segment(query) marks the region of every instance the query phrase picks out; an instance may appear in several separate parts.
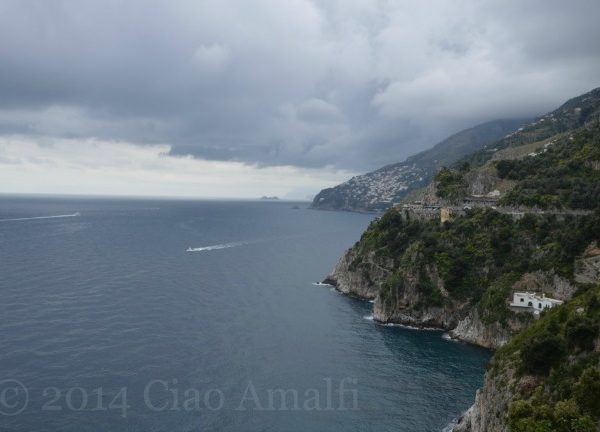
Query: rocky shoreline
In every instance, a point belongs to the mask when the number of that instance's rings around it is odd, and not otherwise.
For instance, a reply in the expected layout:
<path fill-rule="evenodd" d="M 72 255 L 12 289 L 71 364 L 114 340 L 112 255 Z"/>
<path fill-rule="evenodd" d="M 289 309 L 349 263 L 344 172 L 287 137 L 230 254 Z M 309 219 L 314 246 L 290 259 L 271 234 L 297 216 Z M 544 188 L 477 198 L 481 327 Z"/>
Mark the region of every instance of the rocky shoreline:
<path fill-rule="evenodd" d="M 466 302 L 462 304 L 447 297 L 445 306 L 419 308 L 413 307 L 421 296 L 418 277 L 409 271 L 406 275 L 402 293 L 397 293 L 393 299 L 382 299 L 381 293 L 385 283 L 393 274 L 393 262 L 389 259 L 377 257 L 373 254 L 362 260 L 360 270 L 356 265 L 359 254 L 356 246 L 351 248 L 340 258 L 333 271 L 322 282 L 331 285 L 339 292 L 345 295 L 373 303 L 373 320 L 381 324 L 395 324 L 412 328 L 444 331 L 454 340 L 493 350 L 503 346 L 509 342 L 513 334 L 527 325 L 525 322 L 512 319 L 508 321 L 508 326 L 503 326 L 496 322 L 491 323 L 483 321 L 476 308 Z M 510 370 L 500 376 L 492 376 L 488 371 L 485 375 L 483 387 L 477 391 L 474 403 L 457 421 L 450 430 L 454 432 L 507 432 L 507 426 L 502 413 L 507 411 L 511 398 L 510 390 L 500 383 L 512 381 Z M 524 274 L 512 287 L 521 290 L 539 290 L 551 292 L 558 298 L 568 300 L 572 297 L 576 289 L 575 284 L 550 272 L 537 272 Z M 582 257 L 576 261 L 574 279 L 578 281 L 590 282 L 597 281 L 600 277 L 600 249 L 591 244 Z M 435 268 L 427 268 L 428 278 L 434 282 L 442 293 L 446 292 Z"/>
<path fill-rule="evenodd" d="M 322 281 L 332 286 L 340 293 L 347 296 L 374 303 L 374 308 L 373 320 L 381 324 L 393 324 L 409 328 L 444 331 L 451 338 L 458 341 L 494 350 L 499 343 L 507 343 L 509 336 L 503 336 L 493 344 L 486 343 L 486 339 L 480 336 L 486 332 L 476 326 L 467 318 L 461 321 L 454 327 L 437 323 L 432 324 L 433 319 L 416 318 L 408 315 L 398 315 L 392 320 L 380 313 L 376 315 L 377 305 L 377 294 L 372 288 L 361 286 L 362 288 L 356 290 L 357 286 L 351 283 L 356 280 L 347 272 L 341 273 L 335 271 Z M 498 396 L 498 390 L 487 372 L 484 379 L 484 387 L 477 391 L 474 404 L 458 418 L 455 424 L 449 425 L 445 431 L 452 432 L 498 432 L 505 431 L 501 424 L 488 424 L 491 419 L 487 419 L 485 406 L 508 406 L 506 395 Z M 336 268 L 347 259 L 345 254 Z"/>
<path fill-rule="evenodd" d="M 392 263 L 380 262 L 371 262 L 367 264 L 369 269 L 368 273 L 352 271 L 351 266 L 356 257 L 356 250 L 352 247 L 339 260 L 332 273 L 325 278 L 322 282 L 333 286 L 338 292 L 353 297 L 374 302 L 373 315 L 375 321 L 384 324 L 397 324 L 416 328 L 441 330 L 447 332 L 451 338 L 467 343 L 490 349 L 494 349 L 506 343 L 511 335 L 501 329 L 491 330 L 481 322 L 477 314 L 467 312 L 468 305 L 454 302 L 444 307 L 432 307 L 419 310 L 409 308 L 411 297 L 418 297 L 416 284 L 412 284 L 413 290 L 408 290 L 404 294 L 406 298 L 391 304 L 384 304 L 378 295 L 382 285 L 390 275 Z"/>

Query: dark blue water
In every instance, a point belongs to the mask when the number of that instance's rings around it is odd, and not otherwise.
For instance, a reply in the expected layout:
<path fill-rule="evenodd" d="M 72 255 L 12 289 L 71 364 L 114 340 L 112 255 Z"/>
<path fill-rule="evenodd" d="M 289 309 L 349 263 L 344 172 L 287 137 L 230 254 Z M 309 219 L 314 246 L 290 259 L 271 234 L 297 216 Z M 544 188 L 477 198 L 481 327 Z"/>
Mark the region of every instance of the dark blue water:
<path fill-rule="evenodd" d="M 365 215 L 293 209 L 289 202 L 229 202 L 16 198 L 0 198 L 0 412 L 0 431 L 438 431 L 472 403 L 476 388 L 481 384 L 488 352 L 445 340 L 440 333 L 380 326 L 363 318 L 370 314 L 370 304 L 344 297 L 325 287 L 310 284 L 325 277 L 344 250 L 357 240 L 371 218 Z M 186 253 L 187 247 L 208 249 Z M 69 217 L 28 219 L 73 214 Z"/>

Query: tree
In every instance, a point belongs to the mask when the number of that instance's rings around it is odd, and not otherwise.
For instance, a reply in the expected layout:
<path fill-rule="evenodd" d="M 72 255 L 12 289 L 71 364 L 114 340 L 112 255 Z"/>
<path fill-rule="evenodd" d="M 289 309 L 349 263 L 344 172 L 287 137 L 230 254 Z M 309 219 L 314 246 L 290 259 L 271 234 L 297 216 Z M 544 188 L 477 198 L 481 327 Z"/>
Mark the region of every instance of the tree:
<path fill-rule="evenodd" d="M 574 395 L 579 405 L 584 412 L 596 418 L 600 418 L 600 372 L 597 368 L 592 366 L 585 369 L 578 381 L 574 387 Z"/>
<path fill-rule="evenodd" d="M 549 332 L 545 332 L 531 338 L 526 342 L 521 350 L 521 359 L 526 370 L 531 373 L 538 375 L 547 375 L 551 368 L 556 366 L 564 356 L 566 351 L 564 342 L 562 338 Z"/>

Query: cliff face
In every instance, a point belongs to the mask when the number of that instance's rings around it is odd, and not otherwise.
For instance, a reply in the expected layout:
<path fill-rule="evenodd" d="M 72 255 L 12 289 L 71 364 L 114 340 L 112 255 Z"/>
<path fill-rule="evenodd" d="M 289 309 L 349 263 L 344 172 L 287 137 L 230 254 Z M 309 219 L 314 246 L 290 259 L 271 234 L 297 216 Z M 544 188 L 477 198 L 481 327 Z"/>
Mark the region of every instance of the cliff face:
<path fill-rule="evenodd" d="M 505 417 L 510 402 L 512 398 L 512 394 L 506 383 L 514 381 L 514 371 L 508 370 L 503 373 L 504 382 L 488 373 L 486 373 L 483 388 L 476 392 L 475 402 L 459 420 L 457 425 L 453 428 L 453 432 L 508 432 L 508 426 Z"/>
<path fill-rule="evenodd" d="M 448 330 L 451 337 L 492 349 L 505 345 L 515 333 L 529 325 L 534 318 L 530 312 L 509 307 L 513 291 L 532 291 L 565 301 L 569 301 L 582 283 L 597 283 L 600 275 L 600 250 L 595 242 L 586 243 L 597 234 L 600 216 L 590 215 L 568 221 L 558 220 L 551 215 L 539 215 L 518 219 L 490 210 L 478 209 L 458 217 L 452 222 L 441 225 L 437 219 L 407 220 L 403 212 L 392 210 L 371 225 L 356 244 L 343 255 L 326 281 L 343 293 L 374 301 L 373 318 L 380 322 Z M 571 246 L 570 255 L 560 252 L 559 245 L 573 241 L 574 236 L 580 238 Z M 554 267 L 560 268 L 562 273 L 555 272 Z"/>
<path fill-rule="evenodd" d="M 381 284 L 384 288 L 378 292 L 374 306 L 373 315 L 375 320 L 386 323 L 398 323 L 418 327 L 434 327 L 448 330 L 454 328 L 463 313 L 466 305 L 451 299 L 444 287 L 444 283 L 437 270 L 436 265 L 418 265 L 418 256 L 411 256 L 413 267 L 409 265 L 403 273 L 403 283 L 399 286 L 392 287 Z M 429 304 L 425 299 L 426 294 L 421 288 L 423 284 L 432 284 L 443 298 L 443 302 Z"/>
<path fill-rule="evenodd" d="M 457 323 L 465 306 L 452 301 L 448 304 L 440 307 L 430 306 L 423 306 L 423 294 L 420 287 L 425 279 L 432 281 L 440 291 L 448 299 L 448 295 L 443 286 L 443 282 L 434 266 L 427 266 L 422 272 L 420 268 L 416 267 L 409 269 L 403 276 L 402 290 L 385 285 L 393 277 L 395 265 L 392 258 L 378 256 L 373 250 L 361 257 L 359 247 L 355 246 L 347 251 L 340 259 L 331 274 L 324 281 L 333 285 L 337 290 L 345 294 L 375 301 L 373 310 L 374 320 L 385 323 L 397 323 L 419 327 L 433 327 L 447 329 L 453 328 Z M 413 264 L 418 257 L 412 256 Z"/>
<path fill-rule="evenodd" d="M 502 322 L 490 322 L 481 317 L 478 308 L 472 308 L 450 333 L 452 337 L 480 346 L 493 349 L 500 347 L 508 343 L 513 335 L 527 326 L 531 320 L 527 312 L 515 315 Z M 556 274 L 552 271 L 537 271 L 523 274 L 520 279 L 512 285 L 511 291 L 525 291 L 543 293 L 549 297 L 565 301 L 570 300 L 577 289 L 577 285 L 573 282 Z M 576 268 L 588 268 L 590 257 L 580 257 L 575 262 Z M 573 277 L 577 280 L 583 275 L 576 270 Z M 596 273 L 592 281 L 590 277 L 590 283 L 598 283 L 598 278 Z M 509 302 L 508 298 L 503 301 Z"/>
<path fill-rule="evenodd" d="M 549 311 L 527 329 L 516 336 L 492 358 L 491 366 L 486 374 L 483 388 L 477 392 L 475 402 L 454 427 L 453 432 L 513 432 L 535 431 L 570 432 L 574 431 L 595 432 L 600 431 L 600 403 L 598 399 L 600 388 L 600 285 L 576 296 L 569 302 Z M 547 350 L 545 354 L 535 355 L 542 350 Z"/>
<path fill-rule="evenodd" d="M 428 187 L 411 193 L 412 199 L 422 203 L 420 216 L 414 218 L 409 211 L 395 208 L 389 210 L 366 230 L 359 242 L 343 256 L 327 280 L 342 292 L 374 300 L 373 316 L 377 321 L 446 329 L 454 338 L 497 350 L 476 401 L 454 429 L 458 432 L 572 432 L 600 432 L 600 393 L 600 287 L 596 286 L 600 280 L 600 176 L 597 169 L 600 159 L 600 128 L 595 122 L 600 116 L 600 88 L 564 104 L 557 110 L 469 157 L 456 169 L 441 169 Z M 495 207 L 462 206 L 451 218 L 444 221 L 425 213 L 433 208 L 488 194 L 500 199 L 500 205 L 519 206 L 522 212 L 498 212 Z M 513 291 L 534 291 L 566 302 L 535 317 L 531 312 L 509 306 Z"/>
<path fill-rule="evenodd" d="M 517 320 L 509 320 L 507 327 L 496 322 L 492 323 L 484 323 L 479 316 L 478 312 L 475 310 L 466 315 L 450 332 L 450 336 L 460 340 L 487 348 L 494 349 L 507 343 L 514 332 L 521 329 L 523 326 L 522 322 Z"/>
<path fill-rule="evenodd" d="M 389 260 L 381 259 L 377 259 L 372 253 L 358 272 L 353 268 L 353 264 L 357 258 L 358 252 L 356 248 L 351 248 L 340 258 L 333 271 L 324 281 L 336 287 L 337 290 L 345 294 L 371 300 L 375 298 L 382 285 L 390 275 L 390 268 L 392 267 Z"/>
<path fill-rule="evenodd" d="M 434 266 L 430 266 L 424 269 L 425 274 L 420 274 L 419 269 L 415 268 L 403 275 L 404 281 L 401 289 L 386 287 L 386 283 L 394 274 L 394 263 L 392 259 L 378 257 L 374 252 L 370 252 L 357 263 L 359 259 L 359 249 L 355 246 L 347 251 L 338 262 L 333 271 L 324 281 L 336 287 L 340 292 L 354 296 L 375 301 L 373 311 L 374 320 L 384 323 L 398 323 L 418 327 L 432 327 L 450 330 L 456 326 L 464 312 L 466 304 L 450 301 L 445 306 L 423 306 L 423 295 L 420 286 L 424 278 L 433 281 L 441 292 L 448 296 L 443 286 L 443 282 Z"/>
<path fill-rule="evenodd" d="M 529 312 L 514 313 L 502 322 L 490 320 L 482 317 L 478 307 L 474 307 L 467 301 L 459 301 L 452 298 L 444 286 L 444 282 L 435 265 L 420 266 L 418 253 L 413 253 L 409 264 L 402 273 L 403 283 L 399 286 L 390 287 L 389 280 L 395 275 L 394 260 L 377 256 L 373 250 L 360 260 L 359 246 L 355 246 L 347 251 L 340 259 L 333 271 L 325 280 L 342 293 L 374 301 L 373 314 L 375 321 L 386 323 L 396 323 L 423 328 L 437 328 L 448 330 L 451 337 L 486 348 L 495 349 L 506 344 L 516 332 L 526 327 L 532 318 Z M 510 291 L 535 291 L 560 300 L 567 301 L 571 299 L 577 288 L 577 281 L 588 283 L 598 283 L 600 279 L 600 252 L 594 243 L 587 248 L 583 256 L 575 260 L 573 282 L 550 271 L 538 271 L 525 273 L 510 286 Z M 422 284 L 433 284 L 443 299 L 439 306 L 428 304 Z M 510 297 L 500 299 L 504 303 L 509 303 Z"/>
<path fill-rule="evenodd" d="M 512 320 L 507 328 L 497 323 L 487 324 L 481 320 L 476 310 L 471 312 L 468 303 L 449 300 L 445 305 L 438 307 L 433 306 L 421 307 L 422 299 L 419 276 L 414 274 L 405 276 L 405 282 L 402 290 L 394 290 L 392 294 L 386 297 L 381 295 L 382 288 L 393 272 L 393 268 L 389 260 L 380 260 L 371 256 L 359 271 L 349 269 L 357 256 L 356 249 L 350 249 L 338 262 L 333 272 L 324 281 L 333 285 L 342 293 L 374 301 L 373 314 L 375 321 L 386 323 L 397 323 L 422 328 L 438 328 L 450 331 L 451 337 L 487 348 L 496 348 L 507 343 L 513 333 L 523 327 L 521 321 Z M 434 268 L 429 268 L 426 275 L 437 284 L 441 292 L 444 292 L 443 282 Z"/>

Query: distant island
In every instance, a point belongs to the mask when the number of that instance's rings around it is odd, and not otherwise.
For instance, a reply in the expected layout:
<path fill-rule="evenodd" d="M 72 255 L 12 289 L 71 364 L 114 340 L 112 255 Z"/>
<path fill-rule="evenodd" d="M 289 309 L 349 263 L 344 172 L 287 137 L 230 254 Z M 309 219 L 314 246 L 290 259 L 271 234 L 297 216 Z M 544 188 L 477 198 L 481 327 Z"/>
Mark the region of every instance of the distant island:
<path fill-rule="evenodd" d="M 259 199 L 264 200 L 278 200 L 280 199 L 276 196 L 263 196 Z"/>

